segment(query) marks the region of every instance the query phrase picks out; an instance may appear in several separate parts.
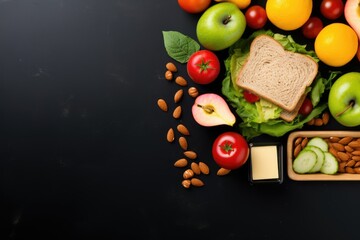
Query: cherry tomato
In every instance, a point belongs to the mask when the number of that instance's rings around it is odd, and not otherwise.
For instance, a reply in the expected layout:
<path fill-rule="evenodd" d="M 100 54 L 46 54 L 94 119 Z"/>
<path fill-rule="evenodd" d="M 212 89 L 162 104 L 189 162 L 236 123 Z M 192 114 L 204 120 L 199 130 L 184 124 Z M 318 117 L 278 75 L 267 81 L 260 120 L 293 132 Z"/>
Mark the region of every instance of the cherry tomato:
<path fill-rule="evenodd" d="M 323 28 L 323 24 L 321 19 L 317 17 L 312 17 L 308 19 L 308 20 L 302 27 L 302 32 L 305 37 L 309 39 L 315 39 L 316 37 Z"/>
<path fill-rule="evenodd" d="M 299 110 L 299 114 L 304 115 L 302 116 L 306 116 L 313 110 L 313 106 L 311 100 L 309 98 L 305 98 L 305 99 L 302 105 Z"/>
<path fill-rule="evenodd" d="M 267 15 L 265 10 L 262 6 L 256 5 L 255 5 L 248 8 L 245 13 L 246 22 L 249 27 L 253 29 L 259 29 L 263 28 L 267 21 Z"/>
<path fill-rule="evenodd" d="M 219 135 L 215 140 L 212 147 L 212 155 L 215 161 L 220 167 L 231 170 L 236 169 L 240 167 L 245 164 L 248 158 L 249 154 L 249 149 L 248 144 L 244 137 L 238 133 L 229 131 L 230 132 L 225 132 Z"/>
<path fill-rule="evenodd" d="M 211 2 L 211 0 L 178 0 L 178 3 L 181 8 L 185 11 L 189 13 L 198 13 L 202 12 L 210 6 Z"/>
<path fill-rule="evenodd" d="M 202 84 L 208 84 L 214 81 L 218 76 L 220 72 L 220 62 L 218 58 L 212 51 L 208 50 L 199 50 L 191 55 L 187 63 L 187 72 L 189 76 L 195 83 Z"/>
<path fill-rule="evenodd" d="M 246 101 L 252 103 L 256 102 L 260 100 L 260 97 L 255 94 L 250 92 L 246 90 L 244 90 L 243 94 Z"/>
<path fill-rule="evenodd" d="M 328 19 L 333 20 L 338 18 L 343 14 L 344 10 L 344 4 L 342 0 L 323 0 L 321 3 L 320 7 L 320 11 L 323 16 Z"/>

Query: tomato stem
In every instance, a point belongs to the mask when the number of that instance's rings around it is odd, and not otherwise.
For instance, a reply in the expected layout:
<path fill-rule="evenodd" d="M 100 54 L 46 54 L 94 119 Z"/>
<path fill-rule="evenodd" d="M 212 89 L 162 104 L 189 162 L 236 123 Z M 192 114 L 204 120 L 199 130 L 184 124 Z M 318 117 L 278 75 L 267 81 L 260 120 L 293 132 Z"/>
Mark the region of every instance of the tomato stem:
<path fill-rule="evenodd" d="M 350 101 L 349 105 L 346 106 L 344 110 L 336 114 L 335 116 L 338 117 L 344 113 L 348 110 L 354 105 L 354 101 Z"/>

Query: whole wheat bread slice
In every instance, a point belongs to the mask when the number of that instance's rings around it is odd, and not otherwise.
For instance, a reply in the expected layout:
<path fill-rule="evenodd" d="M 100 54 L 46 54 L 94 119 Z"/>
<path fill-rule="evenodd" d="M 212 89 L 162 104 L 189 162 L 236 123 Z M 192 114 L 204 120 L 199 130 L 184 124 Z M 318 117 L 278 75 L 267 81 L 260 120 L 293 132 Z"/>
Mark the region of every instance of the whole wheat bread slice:
<path fill-rule="evenodd" d="M 289 122 L 293 121 L 298 114 L 299 111 L 306 97 L 306 94 L 303 94 L 300 99 L 294 110 L 290 111 L 291 112 L 284 110 L 280 113 L 280 118 L 281 118 L 286 121 Z"/>
<path fill-rule="evenodd" d="M 318 64 L 312 58 L 305 55 L 284 50 L 281 44 L 271 37 L 266 35 L 260 35 L 254 39 L 251 44 L 249 56 L 239 73 L 236 82 L 241 88 L 246 89 L 271 102 L 288 112 L 294 111 L 305 92 L 306 87 L 311 85 L 317 74 L 318 70 Z"/>

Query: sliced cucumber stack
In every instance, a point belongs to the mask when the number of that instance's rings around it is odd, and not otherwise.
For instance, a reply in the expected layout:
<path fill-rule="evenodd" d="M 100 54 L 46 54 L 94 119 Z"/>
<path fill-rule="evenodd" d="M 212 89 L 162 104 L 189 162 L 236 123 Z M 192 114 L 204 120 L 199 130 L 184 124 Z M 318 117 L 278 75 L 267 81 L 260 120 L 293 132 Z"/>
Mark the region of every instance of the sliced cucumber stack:
<path fill-rule="evenodd" d="M 308 173 L 315 173 L 320 172 L 326 174 L 336 174 L 338 170 L 338 162 L 334 156 L 328 151 L 328 146 L 327 142 L 323 139 L 319 137 L 314 137 L 309 141 L 304 149 L 300 151 L 300 152 L 293 162 L 293 170 L 297 173 L 303 174 Z"/>

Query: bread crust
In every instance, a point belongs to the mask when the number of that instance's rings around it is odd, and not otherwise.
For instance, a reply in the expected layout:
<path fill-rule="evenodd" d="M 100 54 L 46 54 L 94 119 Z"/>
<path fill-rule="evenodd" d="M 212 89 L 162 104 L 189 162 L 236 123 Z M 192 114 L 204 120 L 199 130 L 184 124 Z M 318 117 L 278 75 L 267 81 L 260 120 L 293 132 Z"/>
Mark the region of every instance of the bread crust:
<path fill-rule="evenodd" d="M 298 106 L 301 99 L 305 92 L 306 88 L 311 85 L 318 72 L 318 66 L 317 62 L 307 55 L 286 51 L 281 44 L 271 37 L 267 35 L 260 35 L 253 40 L 250 47 L 250 53 L 245 63 L 239 73 L 236 82 L 240 87 L 254 93 L 288 112 L 293 112 Z"/>

